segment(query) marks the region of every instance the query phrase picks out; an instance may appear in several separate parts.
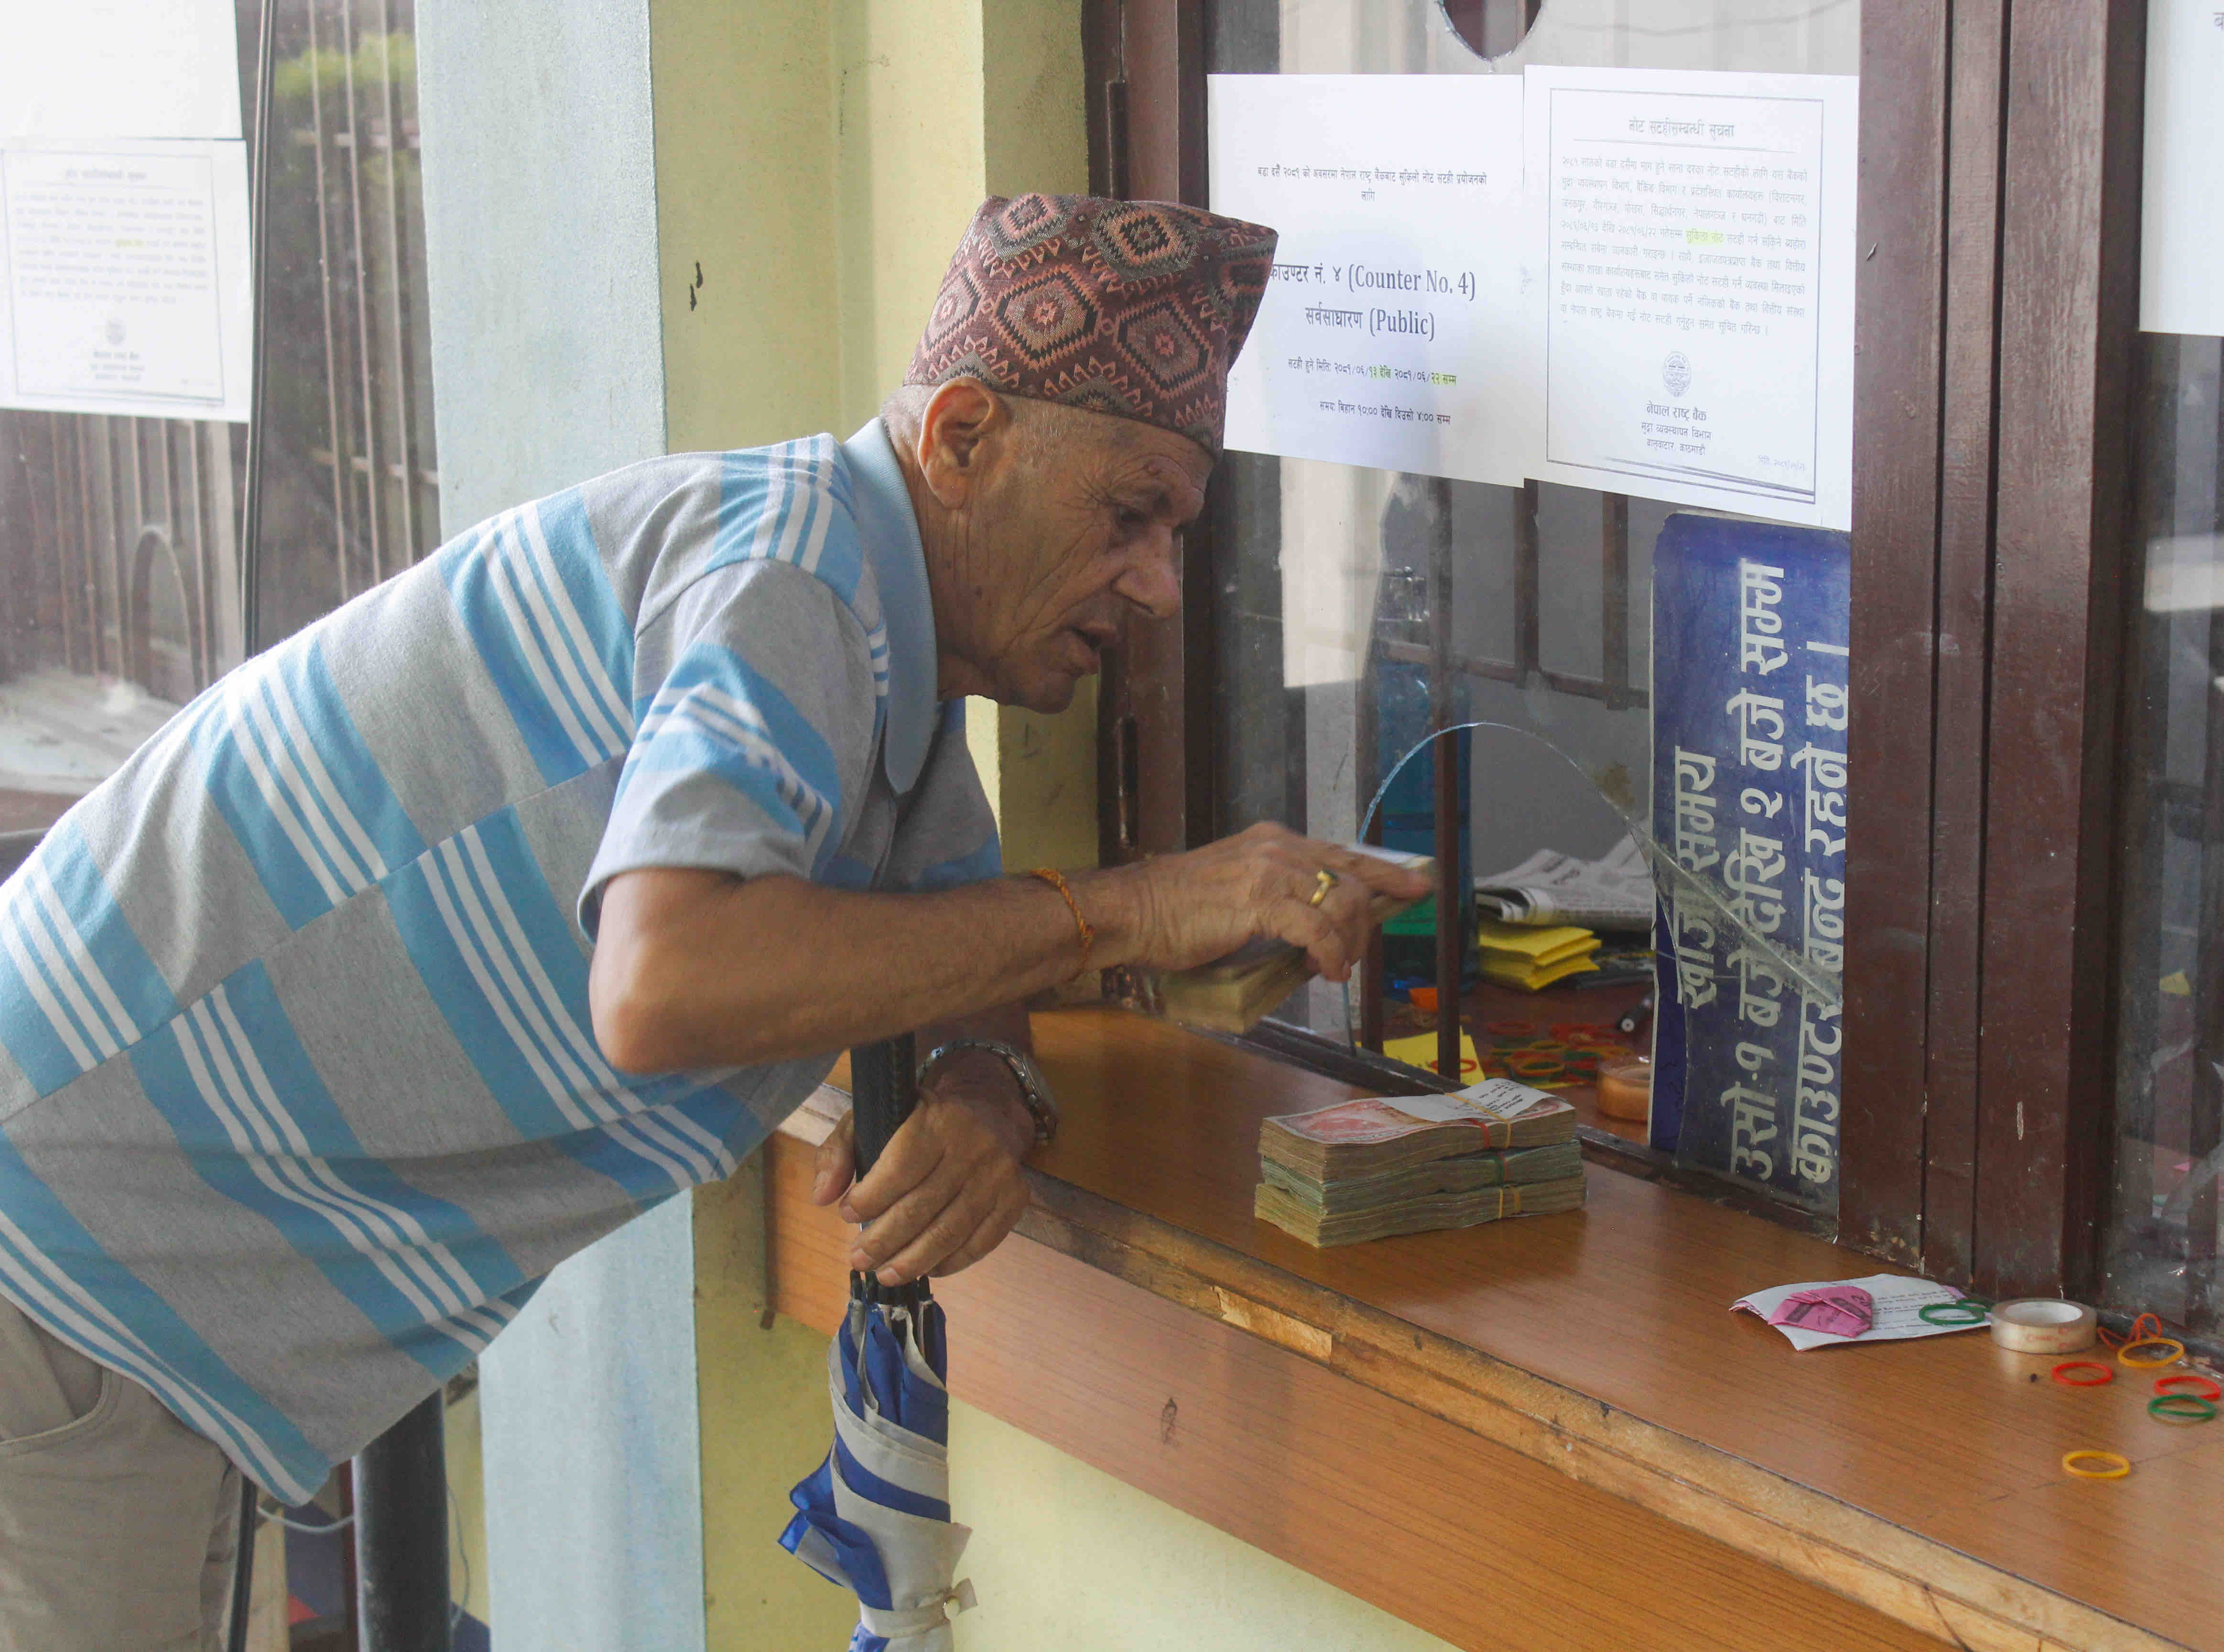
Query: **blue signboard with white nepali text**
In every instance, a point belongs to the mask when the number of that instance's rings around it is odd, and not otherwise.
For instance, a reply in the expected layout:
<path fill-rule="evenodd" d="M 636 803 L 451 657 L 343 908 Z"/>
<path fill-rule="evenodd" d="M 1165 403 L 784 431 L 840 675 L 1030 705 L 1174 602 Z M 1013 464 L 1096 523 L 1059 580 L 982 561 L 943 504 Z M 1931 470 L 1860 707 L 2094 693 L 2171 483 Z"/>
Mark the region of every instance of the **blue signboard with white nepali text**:
<path fill-rule="evenodd" d="M 1842 966 L 1848 805 L 1849 543 L 1842 533 L 1680 513 L 1670 517 L 1655 547 L 1652 591 L 1653 834 L 1663 850 L 1707 891 L 1667 889 L 1659 915 L 1652 1144 L 1686 1162 L 1753 1184 L 1811 1209 L 1836 1205 L 1842 1057 L 1841 1005 L 1833 984 Z"/>

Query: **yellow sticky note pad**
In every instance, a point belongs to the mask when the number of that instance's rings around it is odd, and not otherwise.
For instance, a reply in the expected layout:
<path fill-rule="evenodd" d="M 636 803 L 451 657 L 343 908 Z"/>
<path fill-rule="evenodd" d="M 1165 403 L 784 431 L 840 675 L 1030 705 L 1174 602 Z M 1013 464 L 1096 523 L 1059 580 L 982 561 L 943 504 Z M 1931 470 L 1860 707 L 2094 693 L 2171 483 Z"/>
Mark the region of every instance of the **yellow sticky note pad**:
<path fill-rule="evenodd" d="M 1384 1053 L 1394 1060 L 1431 1071 L 1437 1071 L 1438 1035 L 1432 1030 L 1425 1034 L 1384 1041 Z M 1472 1037 L 1463 1030 L 1461 1035 L 1461 1082 L 1471 1083 L 1481 1077 L 1481 1065 Z"/>

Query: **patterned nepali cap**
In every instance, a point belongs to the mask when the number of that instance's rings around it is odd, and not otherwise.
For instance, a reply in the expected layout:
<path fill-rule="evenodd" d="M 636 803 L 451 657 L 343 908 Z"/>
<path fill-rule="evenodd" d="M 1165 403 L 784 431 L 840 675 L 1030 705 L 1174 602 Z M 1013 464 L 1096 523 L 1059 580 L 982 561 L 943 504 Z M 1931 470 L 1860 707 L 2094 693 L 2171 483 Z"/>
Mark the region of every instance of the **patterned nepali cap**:
<path fill-rule="evenodd" d="M 1221 451 L 1228 371 L 1248 333 L 1267 285 L 1278 236 L 1273 231 L 1175 203 L 1034 194 L 985 200 L 954 256 L 904 383 L 932 386 L 969 375 L 1008 394 L 1134 419 L 1188 437 L 1216 459 Z"/>

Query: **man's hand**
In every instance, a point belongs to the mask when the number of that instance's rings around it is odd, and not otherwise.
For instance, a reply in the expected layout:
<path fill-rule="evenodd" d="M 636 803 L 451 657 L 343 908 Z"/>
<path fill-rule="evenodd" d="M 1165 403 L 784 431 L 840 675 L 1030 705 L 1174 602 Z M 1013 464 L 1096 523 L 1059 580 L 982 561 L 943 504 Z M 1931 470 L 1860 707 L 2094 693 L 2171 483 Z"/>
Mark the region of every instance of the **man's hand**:
<path fill-rule="evenodd" d="M 856 1183 L 853 1121 L 847 1114 L 818 1150 L 812 1198 L 822 1206 L 840 1198 L 843 1219 L 868 1225 L 849 1258 L 853 1270 L 876 1272 L 883 1286 L 956 1272 L 982 1258 L 1011 1231 L 1030 1199 L 1019 1164 L 1033 1141 L 1033 1122 L 1020 1102 L 1008 1068 L 985 1052 L 963 1052 L 938 1068 L 932 1085 L 922 1089 L 916 1107 L 862 1180 Z"/>
<path fill-rule="evenodd" d="M 1199 849 L 1094 875 L 1074 884 L 1084 914 L 1096 921 L 1100 900 L 1109 906 L 1121 960 L 1164 969 L 1185 969 L 1225 955 L 1257 936 L 1271 936 L 1303 948 L 1324 978 L 1343 981 L 1364 953 L 1373 900 L 1379 895 L 1401 901 L 1418 900 L 1433 887 L 1428 876 L 1374 856 L 1304 837 L 1273 823 L 1262 823 Z M 1323 870 L 1337 880 L 1315 905 Z"/>

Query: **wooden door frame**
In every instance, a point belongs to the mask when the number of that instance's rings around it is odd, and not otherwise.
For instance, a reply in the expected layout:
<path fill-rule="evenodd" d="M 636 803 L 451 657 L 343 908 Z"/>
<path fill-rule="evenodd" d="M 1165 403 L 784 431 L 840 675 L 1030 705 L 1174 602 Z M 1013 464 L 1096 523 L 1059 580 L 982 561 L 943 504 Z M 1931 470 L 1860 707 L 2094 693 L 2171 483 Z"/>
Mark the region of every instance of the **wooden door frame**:
<path fill-rule="evenodd" d="M 2004 1294 L 2093 1288 L 2111 1097 L 2117 720 L 2127 545 L 2145 0 L 1865 0 L 1859 207 L 1850 759 L 1858 812 L 1849 846 L 1841 1238 L 1937 1276 Z M 1183 619 L 1148 629 L 1108 671 L 1102 704 L 1103 845 L 1107 863 L 1201 841 L 1216 831 L 1210 537 L 1191 540 Z M 1103 192 L 1207 205 L 1204 106 L 1206 0 L 1086 0 L 1093 187 Z"/>
<path fill-rule="evenodd" d="M 2129 521 L 2145 6 L 2137 0 L 1974 0 L 1887 9 L 1873 0 L 1864 22 L 1863 173 L 1856 431 L 1851 756 L 1861 814 L 1849 853 L 1844 1241 L 1993 1295 L 2094 1292 L 2112 1094 L 2117 751 Z M 1931 734 L 1911 757 L 1909 730 Z"/>

